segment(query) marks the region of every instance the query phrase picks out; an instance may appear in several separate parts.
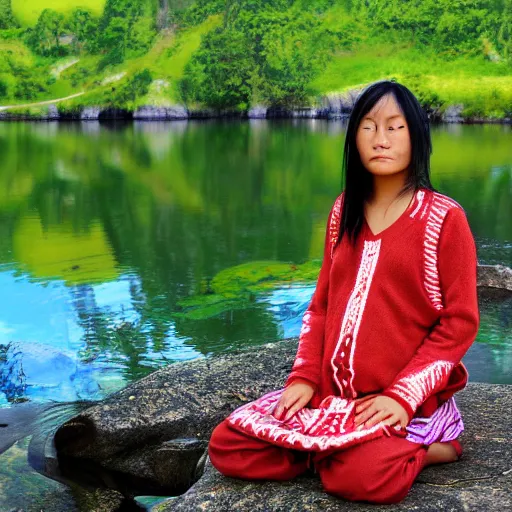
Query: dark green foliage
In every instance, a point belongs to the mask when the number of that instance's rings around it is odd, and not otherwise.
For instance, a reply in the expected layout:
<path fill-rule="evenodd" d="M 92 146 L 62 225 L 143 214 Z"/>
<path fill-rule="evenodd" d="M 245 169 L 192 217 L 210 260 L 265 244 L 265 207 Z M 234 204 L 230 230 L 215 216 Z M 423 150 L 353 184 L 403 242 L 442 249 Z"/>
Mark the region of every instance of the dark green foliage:
<path fill-rule="evenodd" d="M 155 25 L 156 18 L 155 13 L 155 0 L 107 0 L 103 15 L 100 19 L 97 42 L 97 50 L 105 52 L 105 56 L 100 63 L 100 69 L 108 65 L 116 65 L 127 57 L 132 57 L 144 54 L 150 47 L 156 34 Z"/>
<path fill-rule="evenodd" d="M 6 98 L 8 95 L 8 85 L 6 81 L 1 78 L 0 79 L 0 98 Z"/>
<path fill-rule="evenodd" d="M 287 0 L 272 2 L 272 7 L 262 0 L 226 0 L 224 4 L 224 23 L 222 27 L 204 37 L 201 47 L 185 70 L 185 76 L 181 83 L 181 90 L 185 101 L 195 100 L 215 108 L 234 108 L 242 110 L 255 103 L 261 102 L 275 106 L 289 107 L 305 103 L 314 92 L 309 85 L 315 75 L 325 63 L 329 53 L 337 45 L 338 34 L 323 28 L 321 20 L 315 14 L 290 6 L 291 2 Z"/>
<path fill-rule="evenodd" d="M 189 9 L 179 13 L 179 21 L 184 25 L 195 25 L 200 23 L 207 19 L 210 15 L 219 14 L 225 11 L 225 0 L 196 0 Z"/>
<path fill-rule="evenodd" d="M 11 0 L 0 0 L 0 30 L 19 27 L 12 13 Z"/>
<path fill-rule="evenodd" d="M 80 53 L 85 50 L 94 53 L 97 48 L 97 43 L 99 20 L 89 10 L 78 8 L 71 13 L 66 25 L 67 30 L 73 35 L 73 39 L 72 48 L 74 53 Z"/>
<path fill-rule="evenodd" d="M 16 86 L 14 93 L 14 98 L 22 100 L 34 100 L 40 94 L 46 91 L 46 84 L 39 78 L 35 76 L 32 76 L 28 78 L 23 78 L 19 80 Z"/>
<path fill-rule="evenodd" d="M 250 76 L 255 64 L 251 54 L 247 51 L 249 44 L 245 35 L 237 31 L 226 31 L 220 28 L 207 34 L 204 38 L 200 49 L 186 66 L 185 77 L 181 82 L 180 87 L 183 98 L 186 102 L 197 101 L 218 109 L 231 108 L 242 110 L 248 107 L 251 96 Z"/>
<path fill-rule="evenodd" d="M 114 93 L 111 97 L 111 103 L 115 106 L 123 108 L 129 107 L 136 99 L 144 96 L 148 93 L 152 78 L 151 72 L 147 69 L 143 69 L 137 73 L 132 77 L 115 89 Z"/>
<path fill-rule="evenodd" d="M 29 47 L 37 54 L 45 56 L 62 56 L 68 54 L 68 49 L 61 44 L 61 39 L 65 34 L 65 20 L 64 15 L 51 9 L 45 9 L 42 12 L 35 27 L 27 31 L 26 41 Z"/>

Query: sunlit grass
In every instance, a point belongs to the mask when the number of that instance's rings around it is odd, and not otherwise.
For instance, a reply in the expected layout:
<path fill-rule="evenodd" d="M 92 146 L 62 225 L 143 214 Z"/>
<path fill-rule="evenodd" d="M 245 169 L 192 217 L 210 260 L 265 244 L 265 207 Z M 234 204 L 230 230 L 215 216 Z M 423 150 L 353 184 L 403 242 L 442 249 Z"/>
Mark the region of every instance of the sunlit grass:
<path fill-rule="evenodd" d="M 46 8 L 50 8 L 58 12 L 67 13 L 78 7 L 86 8 L 99 16 L 103 11 L 105 0 L 52 0 L 52 2 L 43 2 L 39 0 L 12 0 L 12 7 L 13 13 L 17 20 L 24 25 L 29 26 L 34 25 L 41 13 Z"/>
<path fill-rule="evenodd" d="M 512 67 L 502 62 L 496 63 L 488 61 L 481 57 L 463 57 L 446 59 L 431 51 L 418 49 L 406 44 L 398 45 L 366 45 L 351 52 L 346 52 L 333 56 L 325 70 L 314 80 L 313 86 L 319 95 L 356 88 L 377 80 L 394 78 L 408 86 L 416 93 L 415 89 L 437 95 L 443 104 L 461 103 L 465 105 L 464 115 L 482 115 L 499 118 L 511 111 L 512 97 Z"/>

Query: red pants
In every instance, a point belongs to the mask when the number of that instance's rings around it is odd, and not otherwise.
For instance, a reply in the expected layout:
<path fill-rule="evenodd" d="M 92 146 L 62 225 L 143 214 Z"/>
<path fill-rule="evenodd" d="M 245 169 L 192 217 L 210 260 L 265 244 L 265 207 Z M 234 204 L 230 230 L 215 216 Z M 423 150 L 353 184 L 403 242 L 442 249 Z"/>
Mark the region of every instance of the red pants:
<path fill-rule="evenodd" d="M 395 436 L 378 438 L 340 451 L 334 451 L 329 453 L 307 452 L 284 448 L 250 436 L 231 428 L 225 420 L 213 430 L 208 449 L 211 462 L 222 474 L 231 477 L 252 480 L 290 480 L 308 469 L 310 459 L 320 477 L 324 490 L 328 493 L 351 501 L 365 501 L 384 504 L 400 502 L 405 497 L 423 466 L 427 450 L 426 446 L 411 442 L 402 437 Z"/>

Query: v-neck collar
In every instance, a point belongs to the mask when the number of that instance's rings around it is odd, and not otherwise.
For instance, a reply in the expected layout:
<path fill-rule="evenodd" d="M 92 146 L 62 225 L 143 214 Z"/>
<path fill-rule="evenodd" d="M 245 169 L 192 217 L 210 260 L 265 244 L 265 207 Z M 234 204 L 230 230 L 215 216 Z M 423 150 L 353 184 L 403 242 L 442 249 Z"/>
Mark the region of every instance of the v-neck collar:
<path fill-rule="evenodd" d="M 378 240 L 401 227 L 408 217 L 413 212 L 418 201 L 418 197 L 420 193 L 423 189 L 418 189 L 415 193 L 409 204 L 402 214 L 390 225 L 378 233 L 374 234 L 370 227 L 364 214 L 364 220 L 365 234 L 364 238 L 368 240 Z"/>

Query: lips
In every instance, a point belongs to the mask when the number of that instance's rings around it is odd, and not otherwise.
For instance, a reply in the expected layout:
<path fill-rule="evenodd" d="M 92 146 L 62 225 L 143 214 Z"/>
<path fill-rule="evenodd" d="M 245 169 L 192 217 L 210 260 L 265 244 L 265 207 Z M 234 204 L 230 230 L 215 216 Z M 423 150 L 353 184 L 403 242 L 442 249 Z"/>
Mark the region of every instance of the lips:
<path fill-rule="evenodd" d="M 376 156 L 378 157 L 374 157 L 370 160 L 391 160 L 391 158 L 390 157 L 382 156 Z"/>

